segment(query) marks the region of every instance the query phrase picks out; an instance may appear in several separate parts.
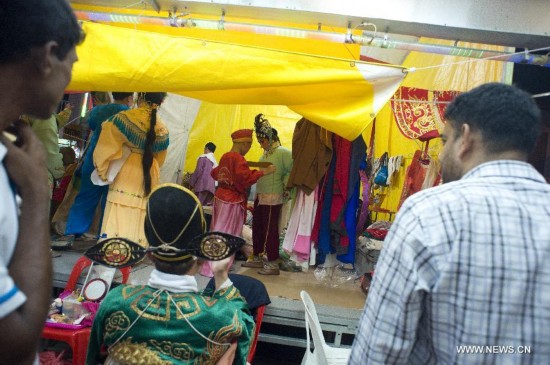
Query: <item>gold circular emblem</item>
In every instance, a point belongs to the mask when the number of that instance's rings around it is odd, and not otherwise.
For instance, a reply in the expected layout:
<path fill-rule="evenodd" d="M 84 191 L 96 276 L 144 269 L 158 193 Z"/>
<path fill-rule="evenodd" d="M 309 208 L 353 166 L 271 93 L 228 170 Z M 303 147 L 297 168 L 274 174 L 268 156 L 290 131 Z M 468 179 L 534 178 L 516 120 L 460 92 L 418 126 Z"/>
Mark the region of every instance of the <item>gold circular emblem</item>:
<path fill-rule="evenodd" d="M 102 250 L 104 254 L 104 261 L 110 265 L 115 266 L 121 266 L 125 264 L 130 260 L 131 256 L 131 249 L 128 243 L 120 240 L 113 240 L 104 246 Z"/>
<path fill-rule="evenodd" d="M 210 235 L 202 239 L 201 244 L 201 251 L 203 255 L 207 258 L 211 260 L 219 260 L 227 256 L 229 248 L 224 237 L 217 235 Z"/>

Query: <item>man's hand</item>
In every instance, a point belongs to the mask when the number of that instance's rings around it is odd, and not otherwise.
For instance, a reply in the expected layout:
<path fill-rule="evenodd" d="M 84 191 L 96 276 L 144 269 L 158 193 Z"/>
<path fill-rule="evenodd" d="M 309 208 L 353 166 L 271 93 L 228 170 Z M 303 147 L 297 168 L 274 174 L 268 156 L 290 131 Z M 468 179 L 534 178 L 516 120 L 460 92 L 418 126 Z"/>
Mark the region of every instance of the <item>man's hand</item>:
<path fill-rule="evenodd" d="M 49 188 L 46 158 L 46 153 L 42 144 L 35 135 L 28 124 L 18 121 L 14 125 L 18 139 L 16 142 L 20 147 L 11 142 L 4 136 L 0 136 L 2 143 L 7 147 L 7 154 L 4 161 L 5 166 L 9 176 L 18 189 L 18 193 L 24 198 L 27 196 L 34 198 L 41 198 L 46 201 L 49 199 Z"/>
<path fill-rule="evenodd" d="M 264 175 L 268 175 L 274 173 L 276 170 L 276 166 L 272 164 L 273 165 L 271 165 L 267 167 L 259 169 L 264 173 Z"/>
<path fill-rule="evenodd" d="M 224 282 L 228 279 L 228 275 L 230 267 L 233 261 L 233 256 L 229 257 L 219 261 L 211 261 L 210 263 L 212 271 L 214 275 L 215 285 L 216 290 L 218 290 Z"/>
<path fill-rule="evenodd" d="M 233 257 L 229 257 L 227 258 L 222 260 L 216 261 L 211 261 L 210 265 L 214 275 L 219 274 L 228 273 L 229 271 L 230 265 L 232 261 L 231 258 Z"/>
<path fill-rule="evenodd" d="M 217 365 L 230 365 L 234 363 L 237 347 L 237 342 L 233 342 L 216 364 Z"/>

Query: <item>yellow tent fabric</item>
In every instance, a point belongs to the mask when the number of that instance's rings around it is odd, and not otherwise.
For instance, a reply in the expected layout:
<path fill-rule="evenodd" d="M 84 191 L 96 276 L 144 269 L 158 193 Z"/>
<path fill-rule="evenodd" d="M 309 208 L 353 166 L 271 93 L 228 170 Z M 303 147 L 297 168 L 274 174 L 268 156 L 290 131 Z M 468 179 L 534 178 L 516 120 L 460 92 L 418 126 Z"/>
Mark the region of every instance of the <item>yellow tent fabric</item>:
<path fill-rule="evenodd" d="M 414 87 L 429 90 L 444 90 L 467 91 L 486 82 L 501 82 L 510 83 L 514 64 L 497 61 L 483 60 L 473 60 L 461 57 L 411 52 L 402 65 L 409 68 L 414 67 L 419 70 L 408 75 L 402 86 Z M 399 130 L 392 111 L 390 102 L 378 114 L 376 119 L 375 140 L 375 157 L 379 157 L 385 152 L 389 152 L 389 156 L 404 155 L 404 161 L 400 171 L 393 180 L 392 185 L 379 192 L 386 195 L 382 207 L 395 212 L 399 202 L 404 181 L 406 169 L 410 164 L 415 150 L 422 149 L 421 141 L 406 138 Z M 430 142 L 429 155 L 437 161 L 441 148 L 441 143 L 439 139 L 435 139 Z M 504 47 L 465 43 L 461 43 L 460 47 L 488 49 L 498 51 L 510 51 Z M 454 42 L 424 38 L 420 42 L 452 46 Z M 365 141 L 370 141 L 370 128 L 364 134 Z M 388 215 L 380 214 L 377 219 L 389 219 Z"/>
<path fill-rule="evenodd" d="M 132 91 L 167 91 L 218 104 L 286 105 L 292 110 L 321 126 L 350 140 L 359 136 L 372 119 L 398 87 L 405 76 L 402 67 L 382 65 L 276 50 L 181 37 L 92 23 L 85 23 L 86 41 L 77 48 L 79 62 L 75 64 L 72 81 L 68 88 L 72 90 Z"/>

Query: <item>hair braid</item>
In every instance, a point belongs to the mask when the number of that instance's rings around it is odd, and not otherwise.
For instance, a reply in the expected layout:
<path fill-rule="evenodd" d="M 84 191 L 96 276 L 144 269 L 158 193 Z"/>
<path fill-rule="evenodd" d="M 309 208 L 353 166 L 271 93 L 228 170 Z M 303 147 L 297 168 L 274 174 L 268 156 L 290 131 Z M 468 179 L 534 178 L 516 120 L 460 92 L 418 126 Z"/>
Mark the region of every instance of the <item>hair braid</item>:
<path fill-rule="evenodd" d="M 156 137 L 155 129 L 156 123 L 157 109 L 153 108 L 151 112 L 150 127 L 146 135 L 146 139 L 144 148 L 144 152 L 142 161 L 142 165 L 144 178 L 144 185 L 145 195 L 149 195 L 151 188 L 151 176 L 150 171 L 153 161 L 153 147 Z"/>

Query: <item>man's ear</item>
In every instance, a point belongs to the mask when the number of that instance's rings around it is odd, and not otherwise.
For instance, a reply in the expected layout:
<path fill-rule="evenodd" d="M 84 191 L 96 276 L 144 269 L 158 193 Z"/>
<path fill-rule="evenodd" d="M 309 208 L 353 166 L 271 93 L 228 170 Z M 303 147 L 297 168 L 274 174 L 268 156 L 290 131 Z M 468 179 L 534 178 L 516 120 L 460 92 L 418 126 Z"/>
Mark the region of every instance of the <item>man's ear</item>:
<path fill-rule="evenodd" d="M 38 69 L 39 74 L 44 77 L 48 77 L 52 73 L 54 65 L 60 61 L 55 53 L 58 47 L 58 43 L 54 41 L 50 41 L 41 46 L 35 48 L 32 53 L 35 59 L 35 63 Z"/>
<path fill-rule="evenodd" d="M 461 139 L 459 148 L 458 153 L 458 157 L 461 159 L 468 156 L 474 149 L 477 142 L 477 136 L 472 130 L 470 125 L 466 123 L 461 125 L 460 134 L 460 139 Z"/>

